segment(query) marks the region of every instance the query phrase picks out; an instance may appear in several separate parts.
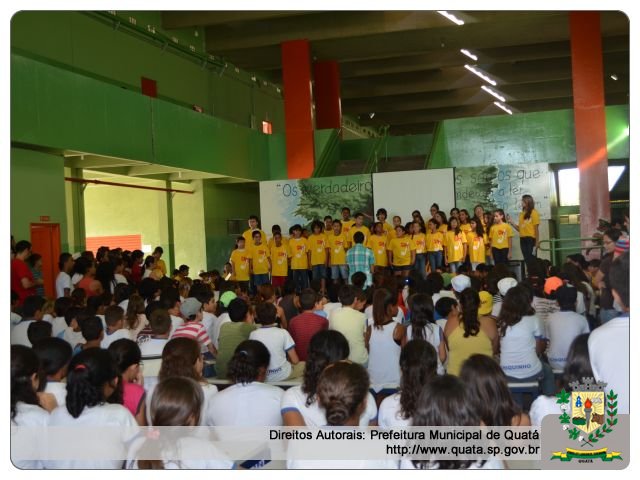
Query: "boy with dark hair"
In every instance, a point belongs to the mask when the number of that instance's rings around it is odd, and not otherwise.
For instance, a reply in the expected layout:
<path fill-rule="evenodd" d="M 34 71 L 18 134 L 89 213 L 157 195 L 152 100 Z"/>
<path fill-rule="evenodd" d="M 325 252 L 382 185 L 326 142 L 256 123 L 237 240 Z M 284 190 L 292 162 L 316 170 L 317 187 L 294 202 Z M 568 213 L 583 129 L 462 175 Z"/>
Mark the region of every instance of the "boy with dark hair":
<path fill-rule="evenodd" d="M 185 323 L 174 331 L 170 338 L 190 338 L 198 341 L 202 351 L 208 351 L 211 355 L 215 356 L 217 352 L 202 322 L 203 317 L 202 308 L 202 303 L 193 297 L 188 297 L 180 306 L 180 312 L 185 319 Z"/>
<path fill-rule="evenodd" d="M 314 290 L 306 289 L 301 292 L 299 298 L 300 308 L 303 312 L 292 318 L 289 324 L 289 332 L 295 344 L 295 349 L 298 356 L 301 361 L 306 361 L 308 348 L 311 339 L 317 332 L 328 329 L 328 319 L 314 313 L 315 310 L 322 310 L 322 305 L 321 298 Z"/>
<path fill-rule="evenodd" d="M 104 335 L 104 331 L 102 321 L 100 318 L 94 315 L 90 315 L 80 320 L 80 325 L 81 331 L 86 343 L 75 346 L 74 355 L 84 350 L 91 348 L 100 348 Z"/>
<path fill-rule="evenodd" d="M 362 244 L 366 246 L 368 242 L 368 239 L 371 234 L 370 229 L 364 225 L 364 213 L 358 212 L 355 216 L 355 222 L 348 232 L 348 238 L 349 248 L 353 247 L 355 243 L 354 235 L 359 232 L 363 234 L 364 238 Z"/>
<path fill-rule="evenodd" d="M 105 311 L 105 323 L 107 327 L 106 333 L 103 337 L 101 345 L 101 348 L 107 349 L 111 343 L 122 338 L 131 339 L 131 331 L 124 327 L 124 322 L 125 312 L 120 306 L 110 306 Z"/>
<path fill-rule="evenodd" d="M 157 377 L 161 366 L 162 350 L 169 340 L 172 323 L 169 313 L 161 308 L 157 308 L 150 314 L 149 321 L 152 333 L 149 337 L 143 337 L 138 339 L 138 343 L 141 353 L 141 357 L 144 362 L 144 373 L 145 377 Z"/>
<path fill-rule="evenodd" d="M 372 284 L 372 276 L 375 261 L 373 252 L 364 246 L 365 236 L 361 231 L 356 231 L 352 238 L 354 243 L 352 248 L 348 251 L 346 256 L 349 274 L 352 275 L 357 272 L 361 272 L 365 274 L 365 287 Z M 351 230 L 355 230 L 359 227 L 355 227 Z"/>
<path fill-rule="evenodd" d="M 265 232 L 260 229 L 259 218 L 255 215 L 250 215 L 248 219 L 248 224 L 249 228 L 243 232 L 242 237 L 246 240 L 246 245 L 252 245 L 252 236 L 254 231 L 260 232 L 261 236 L 262 243 L 266 245 L 267 243 L 267 238 Z"/>
<path fill-rule="evenodd" d="M 227 374 L 227 364 L 232 357 L 237 346 L 242 342 L 249 339 L 249 335 L 257 328 L 254 322 L 252 313 L 247 302 L 240 298 L 235 298 L 228 303 L 227 311 L 231 322 L 223 323 L 221 327 L 218 342 L 219 346 L 216 361 L 216 369 L 218 378 L 226 378 Z"/>
<path fill-rule="evenodd" d="M 35 279 L 31 270 L 25 260 L 31 255 L 31 243 L 25 240 L 16 243 L 15 248 L 15 257 L 11 261 L 11 290 L 15 291 L 19 297 L 19 306 L 23 303 L 27 297 L 36 294 L 35 288 L 44 284 L 42 279 Z"/>
<path fill-rule="evenodd" d="M 247 285 L 250 279 L 250 253 L 246 246 L 251 244 L 246 241 L 245 237 L 241 236 L 236 238 L 236 249 L 232 251 L 229 262 L 232 266 L 232 275 L 231 279 L 244 284 Z"/>
<path fill-rule="evenodd" d="M 167 273 L 167 268 L 165 262 L 161 258 L 164 252 L 163 253 L 163 248 L 159 246 L 157 246 L 154 250 L 152 256 L 155 257 L 156 261 L 156 269 L 162 272 L 162 277 L 165 277 Z"/>
<path fill-rule="evenodd" d="M 55 282 L 57 298 L 66 297 L 70 297 L 72 289 L 71 277 L 70 275 L 73 269 L 74 261 L 72 255 L 66 252 L 61 254 L 60 255 L 58 264 L 59 270 L 60 270 Z"/>
<path fill-rule="evenodd" d="M 367 324 L 365 314 L 355 309 L 358 303 L 357 296 L 357 289 L 351 285 L 343 285 L 339 292 L 339 299 L 342 304 L 342 308 L 332 311 L 329 317 L 329 329 L 338 331 L 344 335 L 349 344 L 350 353 L 348 359 L 355 363 L 367 366 L 368 361 L 368 352 L 365 345 L 365 336 L 367 328 Z"/>
<path fill-rule="evenodd" d="M 342 217 L 341 224 L 342 230 L 341 232 L 347 240 L 349 238 L 348 234 L 350 229 L 354 225 L 355 221 L 351 219 L 351 210 L 347 207 L 343 207 L 341 211 Z"/>
<path fill-rule="evenodd" d="M 29 340 L 32 345 L 39 341 L 44 339 L 51 338 L 52 327 L 50 323 L 46 321 L 39 321 L 30 323 L 27 330 L 27 335 Z"/>
<path fill-rule="evenodd" d="M 310 253 L 307 239 L 302 237 L 302 229 L 301 225 L 297 224 L 292 227 L 293 238 L 290 239 L 288 244 L 289 250 L 290 267 L 293 275 L 293 280 L 296 286 L 296 292 L 309 287 L 309 281 L 308 270 L 310 263 Z"/>
<path fill-rule="evenodd" d="M 329 258 L 329 264 L 331 268 L 331 277 L 336 285 L 341 277 L 346 283 L 348 279 L 348 269 L 346 259 L 346 253 L 347 243 L 346 236 L 343 232 L 343 226 L 341 221 L 335 220 L 333 223 L 333 235 L 328 236 Z"/>
<path fill-rule="evenodd" d="M 269 283 L 269 275 L 271 271 L 271 257 L 268 246 L 262 242 L 262 237 L 259 231 L 252 231 L 252 242 L 249 251 L 249 266 L 251 277 L 253 294 L 259 286 Z"/>
<path fill-rule="evenodd" d="M 377 220 L 381 223 L 383 229 L 383 233 L 387 236 L 392 237 L 394 236 L 394 229 L 392 225 L 387 222 L 387 216 L 388 216 L 386 208 L 381 208 L 377 210 L 376 215 Z"/>
<path fill-rule="evenodd" d="M 61 297 L 55 300 L 54 306 L 54 310 L 56 317 L 51 321 L 52 327 L 52 336 L 55 337 L 61 338 L 67 326 L 65 319 L 65 315 L 68 309 L 72 307 L 73 305 L 72 299 L 69 297 Z"/>
<path fill-rule="evenodd" d="M 32 295 L 25 298 L 22 307 L 22 318 L 20 322 L 12 328 L 10 335 L 11 346 L 17 344 L 31 347 L 32 345 L 28 337 L 28 329 L 32 323 L 42 321 L 43 313 L 42 309 L 45 303 L 45 299 L 36 295 Z"/>
<path fill-rule="evenodd" d="M 272 285 L 275 287 L 280 287 L 284 286 L 288 276 L 289 269 L 288 264 L 289 264 L 288 257 L 288 247 L 283 241 L 282 234 L 277 231 L 274 235 L 270 253 L 272 260 Z"/>
<path fill-rule="evenodd" d="M 307 240 L 310 252 L 310 262 L 312 273 L 312 280 L 320 282 L 320 291 L 325 291 L 326 273 L 328 265 L 328 252 L 329 248 L 327 240 L 327 237 L 323 231 L 323 223 L 316 219 L 312 224 L 312 235 L 309 236 Z"/>

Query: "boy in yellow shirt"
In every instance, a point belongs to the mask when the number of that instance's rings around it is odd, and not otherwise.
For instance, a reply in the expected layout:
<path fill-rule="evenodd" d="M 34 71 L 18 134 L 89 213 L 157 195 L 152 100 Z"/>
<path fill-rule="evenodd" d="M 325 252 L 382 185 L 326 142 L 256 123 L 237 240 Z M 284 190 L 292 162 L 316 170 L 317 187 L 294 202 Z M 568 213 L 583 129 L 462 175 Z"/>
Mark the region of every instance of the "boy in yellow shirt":
<path fill-rule="evenodd" d="M 387 219 L 387 209 L 381 208 L 377 210 L 376 216 L 377 220 L 382 224 L 383 230 L 384 235 L 392 237 L 394 236 L 394 227 L 386 221 Z M 374 231 L 373 229 L 372 227 L 372 231 Z"/>
<path fill-rule="evenodd" d="M 511 258 L 511 254 L 513 231 L 510 225 L 505 222 L 505 214 L 503 209 L 497 209 L 494 213 L 494 221 L 490 228 L 489 238 L 492 250 L 492 254 L 495 264 L 496 265 L 503 264 L 507 264 Z"/>
<path fill-rule="evenodd" d="M 250 259 L 250 252 L 245 249 L 245 238 L 242 236 L 237 238 L 236 243 L 236 249 L 231 254 L 229 261 L 232 267 L 232 274 L 231 279 L 247 286 L 250 279 L 250 269 L 249 265 Z"/>
<path fill-rule="evenodd" d="M 355 224 L 349 229 L 348 233 L 348 237 L 349 241 L 348 244 L 348 249 L 354 246 L 353 236 L 358 232 L 362 232 L 364 236 L 364 241 L 363 245 L 367 245 L 368 239 L 371 233 L 368 227 L 364 226 L 364 214 L 358 212 L 355 216 Z"/>
<path fill-rule="evenodd" d="M 342 223 L 338 220 L 334 220 L 333 225 L 333 235 L 328 236 L 329 260 L 329 264 L 331 268 L 331 277 L 336 285 L 341 277 L 348 284 L 348 271 L 346 259 L 346 253 L 345 249 L 346 245 L 346 241 L 345 236 L 342 232 L 343 228 Z"/>
<path fill-rule="evenodd" d="M 374 255 L 374 272 L 378 272 L 384 270 L 388 265 L 388 261 L 387 248 L 389 239 L 396 234 L 393 233 L 387 236 L 384 231 L 384 227 L 382 222 L 376 222 L 373 227 L 373 233 L 369 238 L 367 245 L 367 247 L 371 249 Z"/>
<path fill-rule="evenodd" d="M 245 238 L 246 246 L 252 245 L 253 232 L 256 231 L 260 232 L 262 239 L 262 244 L 267 244 L 267 238 L 265 232 L 259 229 L 259 218 L 255 215 L 251 215 L 248 220 L 249 229 L 245 230 L 245 232 L 241 235 Z"/>
<path fill-rule="evenodd" d="M 310 262 L 313 280 L 320 280 L 321 286 L 321 290 L 325 291 L 326 275 L 326 271 L 328 264 L 328 256 L 327 251 L 328 247 L 327 238 L 323 230 L 323 223 L 316 219 L 311 226 L 313 232 L 307 239 L 310 252 Z"/>
<path fill-rule="evenodd" d="M 449 224 L 449 229 L 445 236 L 445 264 L 450 266 L 451 273 L 456 273 L 459 266 L 464 260 L 467 254 L 467 239 L 465 233 L 461 231 L 457 218 L 451 217 Z"/>
<path fill-rule="evenodd" d="M 288 241 L 290 264 L 293 276 L 293 280 L 296 286 L 296 291 L 300 292 L 304 289 L 309 287 L 309 276 L 308 274 L 310 253 L 307 239 L 302 237 L 302 229 L 301 225 L 297 224 L 291 228 L 293 237 Z"/>
<path fill-rule="evenodd" d="M 270 250 L 266 244 L 262 242 L 262 236 L 260 231 L 255 230 L 252 234 L 253 244 L 250 250 L 250 272 L 252 276 L 252 288 L 254 293 L 259 286 L 269 283 L 269 275 L 271 268 Z"/>
<path fill-rule="evenodd" d="M 282 242 L 282 234 L 279 232 L 275 232 L 273 236 L 273 245 L 270 250 L 270 253 L 272 261 L 272 285 L 275 287 L 283 287 L 288 277 L 288 247 Z"/>
<path fill-rule="evenodd" d="M 426 259 L 427 255 L 426 242 L 426 235 L 422 232 L 422 227 L 419 221 L 414 221 L 411 225 L 411 237 L 416 246 L 415 271 L 424 279 L 426 279 Z"/>
<path fill-rule="evenodd" d="M 478 265 L 486 262 L 486 255 L 483 226 L 478 219 L 472 218 L 469 223 L 472 230 L 466 233 L 468 246 L 469 257 L 469 261 L 472 267 L 472 271 L 475 271 Z"/>
<path fill-rule="evenodd" d="M 277 224 L 272 226 L 272 235 L 270 239 L 268 240 L 267 245 L 270 251 L 272 249 L 275 243 L 275 237 L 276 233 L 280 233 L 281 237 L 281 242 L 286 246 L 288 240 L 287 237 L 283 236 L 281 231 L 281 227 Z M 264 244 L 264 239 L 263 242 Z"/>
<path fill-rule="evenodd" d="M 341 234 L 345 235 L 345 239 L 349 239 L 348 235 L 349 231 L 355 222 L 351 219 L 351 215 L 349 207 L 344 207 L 341 212 L 342 216 L 342 222 L 341 220 L 342 229 Z"/>
<path fill-rule="evenodd" d="M 413 240 L 407 235 L 405 230 L 402 225 L 395 226 L 396 238 L 391 239 L 388 244 L 388 260 L 396 276 L 408 277 L 409 273 L 414 266 L 416 254 L 416 246 Z"/>
<path fill-rule="evenodd" d="M 427 222 L 428 232 L 426 235 L 427 255 L 431 272 L 433 273 L 442 268 L 443 256 L 444 235 L 438 231 L 438 222 L 432 218 Z"/>

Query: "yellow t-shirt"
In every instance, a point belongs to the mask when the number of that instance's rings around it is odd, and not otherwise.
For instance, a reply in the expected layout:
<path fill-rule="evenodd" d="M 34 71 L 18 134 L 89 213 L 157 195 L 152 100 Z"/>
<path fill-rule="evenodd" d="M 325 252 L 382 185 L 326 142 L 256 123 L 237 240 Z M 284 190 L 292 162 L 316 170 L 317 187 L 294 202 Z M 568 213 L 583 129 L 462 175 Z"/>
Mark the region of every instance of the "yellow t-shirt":
<path fill-rule="evenodd" d="M 275 241 L 273 237 L 272 237 L 268 240 L 267 245 L 270 250 L 275 246 Z M 288 245 L 288 238 L 284 236 L 282 236 L 281 239 L 283 245 L 286 246 Z"/>
<path fill-rule="evenodd" d="M 288 241 L 289 252 L 289 256 L 291 259 L 291 270 L 308 269 L 308 258 L 307 254 L 308 250 L 308 243 L 307 239 L 301 237 L 300 239 L 292 238 Z"/>
<path fill-rule="evenodd" d="M 263 244 L 257 245 L 259 246 L 254 245 L 250 248 L 252 264 L 253 272 L 255 274 L 264 274 L 269 273 L 269 265 L 270 251 L 267 245 Z"/>
<path fill-rule="evenodd" d="M 508 238 L 513 237 L 513 231 L 510 225 L 505 222 L 500 223 L 502 224 L 493 224 L 490 230 L 491 248 L 504 249 L 509 247 Z"/>
<path fill-rule="evenodd" d="M 374 257 L 374 265 L 377 266 L 384 267 L 388 266 L 387 245 L 389 240 L 385 234 L 379 236 L 377 235 L 371 235 L 366 246 L 372 250 Z"/>
<path fill-rule="evenodd" d="M 413 235 L 412 239 L 414 242 L 416 246 L 416 254 L 420 254 L 425 253 L 427 252 L 426 247 L 426 235 L 422 233 L 417 234 Z"/>
<path fill-rule="evenodd" d="M 454 231 L 448 231 L 445 237 L 445 242 L 447 257 L 447 262 L 458 262 L 464 260 L 464 246 L 467 242 L 466 234 L 462 232 L 456 235 Z"/>
<path fill-rule="evenodd" d="M 249 260 L 251 257 L 251 252 L 246 249 L 236 249 L 231 253 L 230 260 L 231 265 L 232 263 L 234 274 L 234 280 L 239 281 L 249 281 L 250 277 L 249 272 Z"/>
<path fill-rule="evenodd" d="M 485 243 L 482 236 L 478 236 L 476 232 L 471 231 L 466 234 L 467 236 L 467 240 L 469 257 L 469 261 L 473 263 L 485 263 L 486 259 Z"/>
<path fill-rule="evenodd" d="M 254 244 L 252 236 L 253 231 L 251 229 L 247 229 L 242 235 L 245 239 L 245 244 L 246 246 L 250 246 Z M 260 231 L 262 239 L 262 244 L 268 245 L 267 244 L 267 238 L 265 232 L 259 229 L 255 230 Z"/>
<path fill-rule="evenodd" d="M 328 238 L 328 243 L 330 250 L 330 265 L 346 265 L 346 254 L 345 249 L 346 245 L 345 234 L 341 234 L 337 236 L 335 235 L 330 235 Z"/>
<path fill-rule="evenodd" d="M 445 234 L 446 234 L 448 230 L 448 226 L 447 224 L 443 224 L 438 227 L 437 231 L 442 233 Z"/>
<path fill-rule="evenodd" d="M 411 252 L 416 250 L 415 242 L 409 236 L 403 236 L 405 237 L 391 239 L 388 244 L 387 250 L 392 250 L 392 261 L 394 266 L 406 266 L 411 264 Z"/>
<path fill-rule="evenodd" d="M 391 238 L 395 237 L 394 227 L 392 225 L 385 221 L 383 224 L 383 233 Z"/>
<path fill-rule="evenodd" d="M 355 221 L 354 220 L 350 220 L 346 221 L 341 220 L 342 229 L 341 232 L 345 237 L 346 238 L 348 238 L 347 234 L 351 228 L 355 223 Z"/>
<path fill-rule="evenodd" d="M 468 223 L 464 224 L 460 224 L 460 230 L 465 233 L 470 232 L 471 232 L 472 229 L 470 224 Z"/>
<path fill-rule="evenodd" d="M 274 244 L 270 250 L 271 257 L 272 261 L 272 276 L 285 277 L 288 275 L 288 247 L 283 242 L 279 248 Z"/>
<path fill-rule="evenodd" d="M 443 233 L 437 231 L 434 233 L 426 233 L 426 244 L 427 252 L 435 252 L 443 250 L 444 238 Z"/>
<path fill-rule="evenodd" d="M 323 232 L 318 235 L 312 234 L 307 239 L 309 248 L 311 252 L 311 265 L 325 265 L 326 261 L 326 248 L 328 248 L 326 236 Z"/>
<path fill-rule="evenodd" d="M 539 225 L 540 221 L 538 212 L 534 208 L 531 212 L 530 218 L 526 220 L 524 218 L 524 212 L 521 212 L 519 216 L 519 227 L 520 237 L 530 237 L 535 238 L 535 226 Z"/>
<path fill-rule="evenodd" d="M 369 228 L 365 226 L 358 227 L 354 225 L 350 228 L 348 233 L 349 245 L 351 248 L 355 243 L 352 237 L 358 232 L 362 232 L 364 236 L 364 240 L 363 245 L 366 246 L 371 233 Z"/>
<path fill-rule="evenodd" d="M 156 269 L 160 270 L 162 274 L 161 276 L 166 276 L 167 272 L 166 264 L 165 264 L 164 260 L 160 259 L 158 259 L 156 263 Z"/>

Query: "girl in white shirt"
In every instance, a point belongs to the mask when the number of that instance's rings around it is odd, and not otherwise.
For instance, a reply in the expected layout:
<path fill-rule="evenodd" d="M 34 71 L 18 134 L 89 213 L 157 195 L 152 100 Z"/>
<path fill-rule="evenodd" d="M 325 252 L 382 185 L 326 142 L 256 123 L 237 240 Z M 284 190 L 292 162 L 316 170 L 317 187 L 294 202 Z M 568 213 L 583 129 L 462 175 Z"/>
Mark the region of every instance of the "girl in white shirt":
<path fill-rule="evenodd" d="M 46 381 L 44 392 L 52 394 L 55 398 L 58 406 L 64 406 L 66 402 L 66 385 L 63 381 L 67 375 L 68 367 L 72 357 L 72 348 L 67 342 L 60 338 L 51 337 L 38 341 L 33 347 L 34 351 L 40 361 Z"/>
<path fill-rule="evenodd" d="M 412 421 L 412 426 L 418 427 L 435 426 L 458 427 L 476 427 L 481 425 L 481 419 L 478 411 L 473 408 L 468 401 L 463 382 L 457 377 L 450 375 L 434 376 L 424 387 L 418 399 L 416 409 Z M 505 468 L 501 460 L 485 460 L 481 458 L 474 460 L 414 460 L 409 457 L 403 457 L 400 463 L 400 469 L 500 469 Z"/>
<path fill-rule="evenodd" d="M 258 341 L 252 340 L 246 340 L 238 345 L 228 365 L 228 376 L 234 384 L 220 392 L 211 399 L 207 407 L 205 425 L 230 427 L 235 426 L 282 426 L 282 420 L 280 412 L 280 405 L 284 391 L 276 386 L 264 384 L 270 360 L 270 354 L 265 345 Z"/>
<path fill-rule="evenodd" d="M 11 345 L 11 391 L 10 395 L 11 417 L 11 425 L 19 427 L 29 427 L 46 428 L 49 417 L 48 411 L 40 405 L 40 399 L 37 392 L 39 387 L 41 372 L 38 358 L 32 349 L 22 345 Z M 26 430 L 12 433 L 11 450 L 12 464 L 21 469 L 38 469 L 43 468 L 43 463 L 38 457 L 43 458 L 44 446 L 38 444 L 38 433 Z M 21 460 L 20 457 L 37 458 L 32 460 Z M 32 452 L 36 455 L 28 455 Z"/>
<path fill-rule="evenodd" d="M 318 403 L 318 399 L 316 394 L 319 377 L 326 367 L 334 363 L 347 359 L 350 353 L 348 342 L 344 335 L 337 331 L 331 330 L 324 330 L 315 334 L 310 341 L 302 385 L 289 388 L 284 393 L 281 404 L 281 410 L 284 426 L 306 426 L 313 427 L 322 426 L 327 424 L 325 413 Z M 369 392 L 366 409 L 361 416 L 359 425 L 363 427 L 377 425 L 377 406 L 373 397 Z"/>
<path fill-rule="evenodd" d="M 423 339 L 412 339 L 401 350 L 400 359 L 401 380 L 399 392 L 384 399 L 380 406 L 378 416 L 378 424 L 382 427 L 388 428 L 395 427 L 407 427 L 411 425 L 411 419 L 415 411 L 418 398 L 424 385 L 437 373 L 438 359 L 436 351 L 432 345 Z"/>
<path fill-rule="evenodd" d="M 95 452 L 110 450 L 109 459 L 102 460 L 94 459 L 80 459 L 73 446 L 67 445 L 61 446 L 70 455 L 69 459 L 45 461 L 45 468 L 72 469 L 119 469 L 123 467 L 123 460 L 113 460 L 112 458 L 126 458 L 125 444 L 138 433 L 138 428 L 135 419 L 127 409 L 121 404 L 122 394 L 119 378 L 115 363 L 108 351 L 97 348 L 89 348 L 77 354 L 70 363 L 67 381 L 67 390 L 66 405 L 55 409 L 51 414 L 49 425 L 55 427 L 69 427 L 81 429 L 105 427 L 118 427 L 109 431 L 101 430 L 100 437 L 95 438 Z"/>
<path fill-rule="evenodd" d="M 145 312 L 145 304 L 144 300 L 140 295 L 134 294 L 129 299 L 125 319 L 125 328 L 130 331 L 130 338 L 135 340 L 140 332 L 149 324 Z"/>
<path fill-rule="evenodd" d="M 204 439 L 195 435 L 175 437 L 178 433 L 156 430 L 157 435 L 149 435 L 145 438 L 134 441 L 128 455 L 127 469 L 228 469 L 234 467 L 234 462 L 226 459 L 225 455 Z M 154 426 L 171 427 L 192 427 L 201 424 L 201 413 L 205 401 L 203 391 L 195 380 L 185 377 L 168 377 L 156 385 L 151 402 L 150 411 L 151 422 Z M 196 451 L 201 459 L 193 457 Z M 182 451 L 187 458 L 181 459 Z"/>
<path fill-rule="evenodd" d="M 427 341 L 435 348 L 438 353 L 438 374 L 443 374 L 445 373 L 443 364 L 446 362 L 447 356 L 446 344 L 442 328 L 435 322 L 434 315 L 434 305 L 431 297 L 426 294 L 419 293 L 409 297 L 409 306 L 411 314 L 411 323 L 407 329 L 406 340 L 422 339 Z"/>

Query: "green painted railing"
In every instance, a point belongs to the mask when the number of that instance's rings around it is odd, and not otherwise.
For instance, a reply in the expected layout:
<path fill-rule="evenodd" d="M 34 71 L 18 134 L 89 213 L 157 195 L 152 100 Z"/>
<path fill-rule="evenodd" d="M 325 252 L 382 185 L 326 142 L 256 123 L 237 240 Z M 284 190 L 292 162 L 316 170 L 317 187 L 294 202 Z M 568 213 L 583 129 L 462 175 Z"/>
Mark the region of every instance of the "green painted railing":
<path fill-rule="evenodd" d="M 600 242 L 599 237 L 575 237 L 571 238 L 553 238 L 540 241 L 539 250 L 550 252 L 550 258 L 555 264 L 557 260 L 557 255 L 564 251 L 574 251 L 578 250 L 588 253 L 592 250 L 598 250 L 603 251 L 604 247 Z M 565 244 L 573 241 L 574 245 L 567 245 Z M 591 242 L 585 246 L 581 244 L 584 242 Z M 580 246 L 575 245 L 579 241 Z"/>
<path fill-rule="evenodd" d="M 389 137 L 388 132 L 388 127 L 384 127 L 383 131 L 381 136 L 377 137 L 375 142 L 372 147 L 368 158 L 366 162 L 362 173 L 364 174 L 377 173 L 379 170 L 379 166 L 380 152 L 384 146 L 387 142 Z"/>
<path fill-rule="evenodd" d="M 317 160 L 312 176 L 313 177 L 325 177 L 334 175 L 338 164 L 340 160 L 340 156 L 337 150 L 340 146 L 342 128 L 333 130 L 329 139 L 325 147 Z"/>

